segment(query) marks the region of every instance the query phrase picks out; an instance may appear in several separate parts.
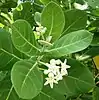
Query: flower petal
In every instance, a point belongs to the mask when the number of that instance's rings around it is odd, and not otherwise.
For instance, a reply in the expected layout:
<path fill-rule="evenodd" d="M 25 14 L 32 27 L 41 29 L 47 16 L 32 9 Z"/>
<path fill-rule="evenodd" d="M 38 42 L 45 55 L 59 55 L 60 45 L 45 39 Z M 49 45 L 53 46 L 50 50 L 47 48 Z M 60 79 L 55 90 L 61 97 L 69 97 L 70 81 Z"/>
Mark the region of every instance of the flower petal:
<path fill-rule="evenodd" d="M 44 70 L 44 74 L 46 75 L 51 71 L 48 70 Z"/>

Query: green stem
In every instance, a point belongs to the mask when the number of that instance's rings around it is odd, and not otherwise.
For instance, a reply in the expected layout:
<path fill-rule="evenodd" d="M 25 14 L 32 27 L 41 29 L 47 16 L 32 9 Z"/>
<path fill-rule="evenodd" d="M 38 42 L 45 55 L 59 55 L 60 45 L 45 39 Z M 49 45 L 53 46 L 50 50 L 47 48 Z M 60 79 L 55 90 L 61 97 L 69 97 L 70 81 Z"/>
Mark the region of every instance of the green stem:
<path fill-rule="evenodd" d="M 46 66 L 46 64 L 44 62 L 38 61 L 39 63 Z"/>
<path fill-rule="evenodd" d="M 38 69 L 44 71 L 46 69 L 40 68 Z"/>
<path fill-rule="evenodd" d="M 72 6 L 71 8 L 71 0 L 68 0 L 69 9 L 71 10 Z"/>

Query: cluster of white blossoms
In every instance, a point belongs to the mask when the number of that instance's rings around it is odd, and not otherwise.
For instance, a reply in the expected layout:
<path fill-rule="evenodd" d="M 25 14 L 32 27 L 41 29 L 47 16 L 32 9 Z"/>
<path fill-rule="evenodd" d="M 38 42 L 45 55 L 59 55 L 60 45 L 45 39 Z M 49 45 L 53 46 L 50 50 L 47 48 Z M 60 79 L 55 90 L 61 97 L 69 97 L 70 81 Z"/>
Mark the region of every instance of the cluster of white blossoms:
<path fill-rule="evenodd" d="M 40 23 L 38 27 L 36 27 L 36 31 L 37 35 L 39 35 L 40 37 L 40 35 L 45 33 L 47 29 L 46 27 L 41 26 L 41 25 Z"/>
<path fill-rule="evenodd" d="M 44 85 L 46 85 L 50 84 L 50 87 L 53 88 L 53 84 L 56 83 L 54 84 L 58 84 L 58 80 L 59 81 L 63 79 L 63 76 L 68 75 L 67 69 L 71 67 L 65 63 L 67 63 L 67 62 L 66 58 L 63 63 L 59 58 L 58 60 L 52 59 L 51 58 L 50 63 L 45 63 L 45 67 L 46 66 L 49 68 L 46 70 L 44 70 L 44 74 L 48 76 L 46 79 L 45 77 L 46 81 Z"/>

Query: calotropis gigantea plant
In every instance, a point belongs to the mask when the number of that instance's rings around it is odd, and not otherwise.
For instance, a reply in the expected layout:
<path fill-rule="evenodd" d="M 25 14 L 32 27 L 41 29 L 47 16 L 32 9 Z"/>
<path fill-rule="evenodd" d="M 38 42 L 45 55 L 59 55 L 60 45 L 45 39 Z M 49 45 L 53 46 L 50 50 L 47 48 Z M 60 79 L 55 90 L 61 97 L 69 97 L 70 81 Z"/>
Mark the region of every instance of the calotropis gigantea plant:
<path fill-rule="evenodd" d="M 93 38 L 93 34 L 87 30 L 86 31 L 87 21 L 87 16 L 86 12 L 78 10 L 72 10 L 64 11 L 63 9 L 58 3 L 51 1 L 44 7 L 41 13 L 36 12 L 34 17 L 36 26 L 33 26 L 28 19 L 19 19 L 14 22 L 11 26 L 11 28 L 10 33 L 4 30 L 5 29 L 0 29 L 0 58 L 1 62 L 0 67 L 4 68 L 7 66 L 9 67 L 5 69 L 10 69 L 9 72 L 11 69 L 11 75 L 8 74 L 6 78 L 0 83 L 9 89 L 8 90 L 5 94 L 2 93 L 2 95 L 8 94 L 7 95 L 6 99 L 4 96 L 2 100 L 47 100 L 47 99 L 52 100 L 65 100 L 75 96 L 79 96 L 81 94 L 87 93 L 92 90 L 95 86 L 94 78 L 92 73 L 91 72 L 85 65 L 78 61 L 72 58 L 72 55 L 77 52 L 79 52 L 86 49 L 91 43 Z M 23 2 L 24 7 L 29 4 L 29 2 L 25 2 L 24 4 Z M 18 13 L 22 14 L 21 10 L 25 8 L 22 8 Z M 9 84 L 7 87 L 5 83 Z M 16 14 L 17 13 L 15 10 L 14 14 Z M 10 79 L 10 75 L 11 77 L 11 82 Z M 18 7 L 17 10 L 19 10 Z"/>

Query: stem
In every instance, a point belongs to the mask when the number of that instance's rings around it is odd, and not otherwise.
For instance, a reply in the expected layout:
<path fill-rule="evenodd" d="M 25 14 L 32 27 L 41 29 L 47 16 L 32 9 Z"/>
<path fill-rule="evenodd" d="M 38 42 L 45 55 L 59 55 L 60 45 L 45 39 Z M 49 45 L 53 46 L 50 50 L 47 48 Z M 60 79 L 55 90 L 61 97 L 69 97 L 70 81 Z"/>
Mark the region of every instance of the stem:
<path fill-rule="evenodd" d="M 40 68 L 38 69 L 44 71 L 46 69 Z"/>
<path fill-rule="evenodd" d="M 41 64 L 46 66 L 46 64 L 45 63 L 40 61 L 41 60 L 43 56 L 39 56 L 41 57 L 38 57 L 38 61 L 37 62 Z M 37 69 L 44 71 L 46 69 L 42 68 L 38 67 L 40 68 Z"/>
<path fill-rule="evenodd" d="M 97 83 L 96 81 L 96 85 L 98 85 L 99 84 L 99 80 Z"/>
<path fill-rule="evenodd" d="M 71 8 L 71 0 L 68 0 L 69 9 L 71 10 L 72 6 Z"/>
<path fill-rule="evenodd" d="M 42 56 L 38 56 L 37 60 L 38 62 L 43 58 L 43 54 Z"/>
<path fill-rule="evenodd" d="M 39 63 L 46 66 L 46 64 L 44 62 L 38 61 Z"/>
<path fill-rule="evenodd" d="M 81 94 L 75 99 L 79 100 L 82 94 Z"/>
<path fill-rule="evenodd" d="M 45 39 L 42 33 L 41 32 L 41 36 L 44 41 L 45 41 Z"/>
<path fill-rule="evenodd" d="M 95 79 L 99 76 L 99 72 L 95 77 Z"/>

